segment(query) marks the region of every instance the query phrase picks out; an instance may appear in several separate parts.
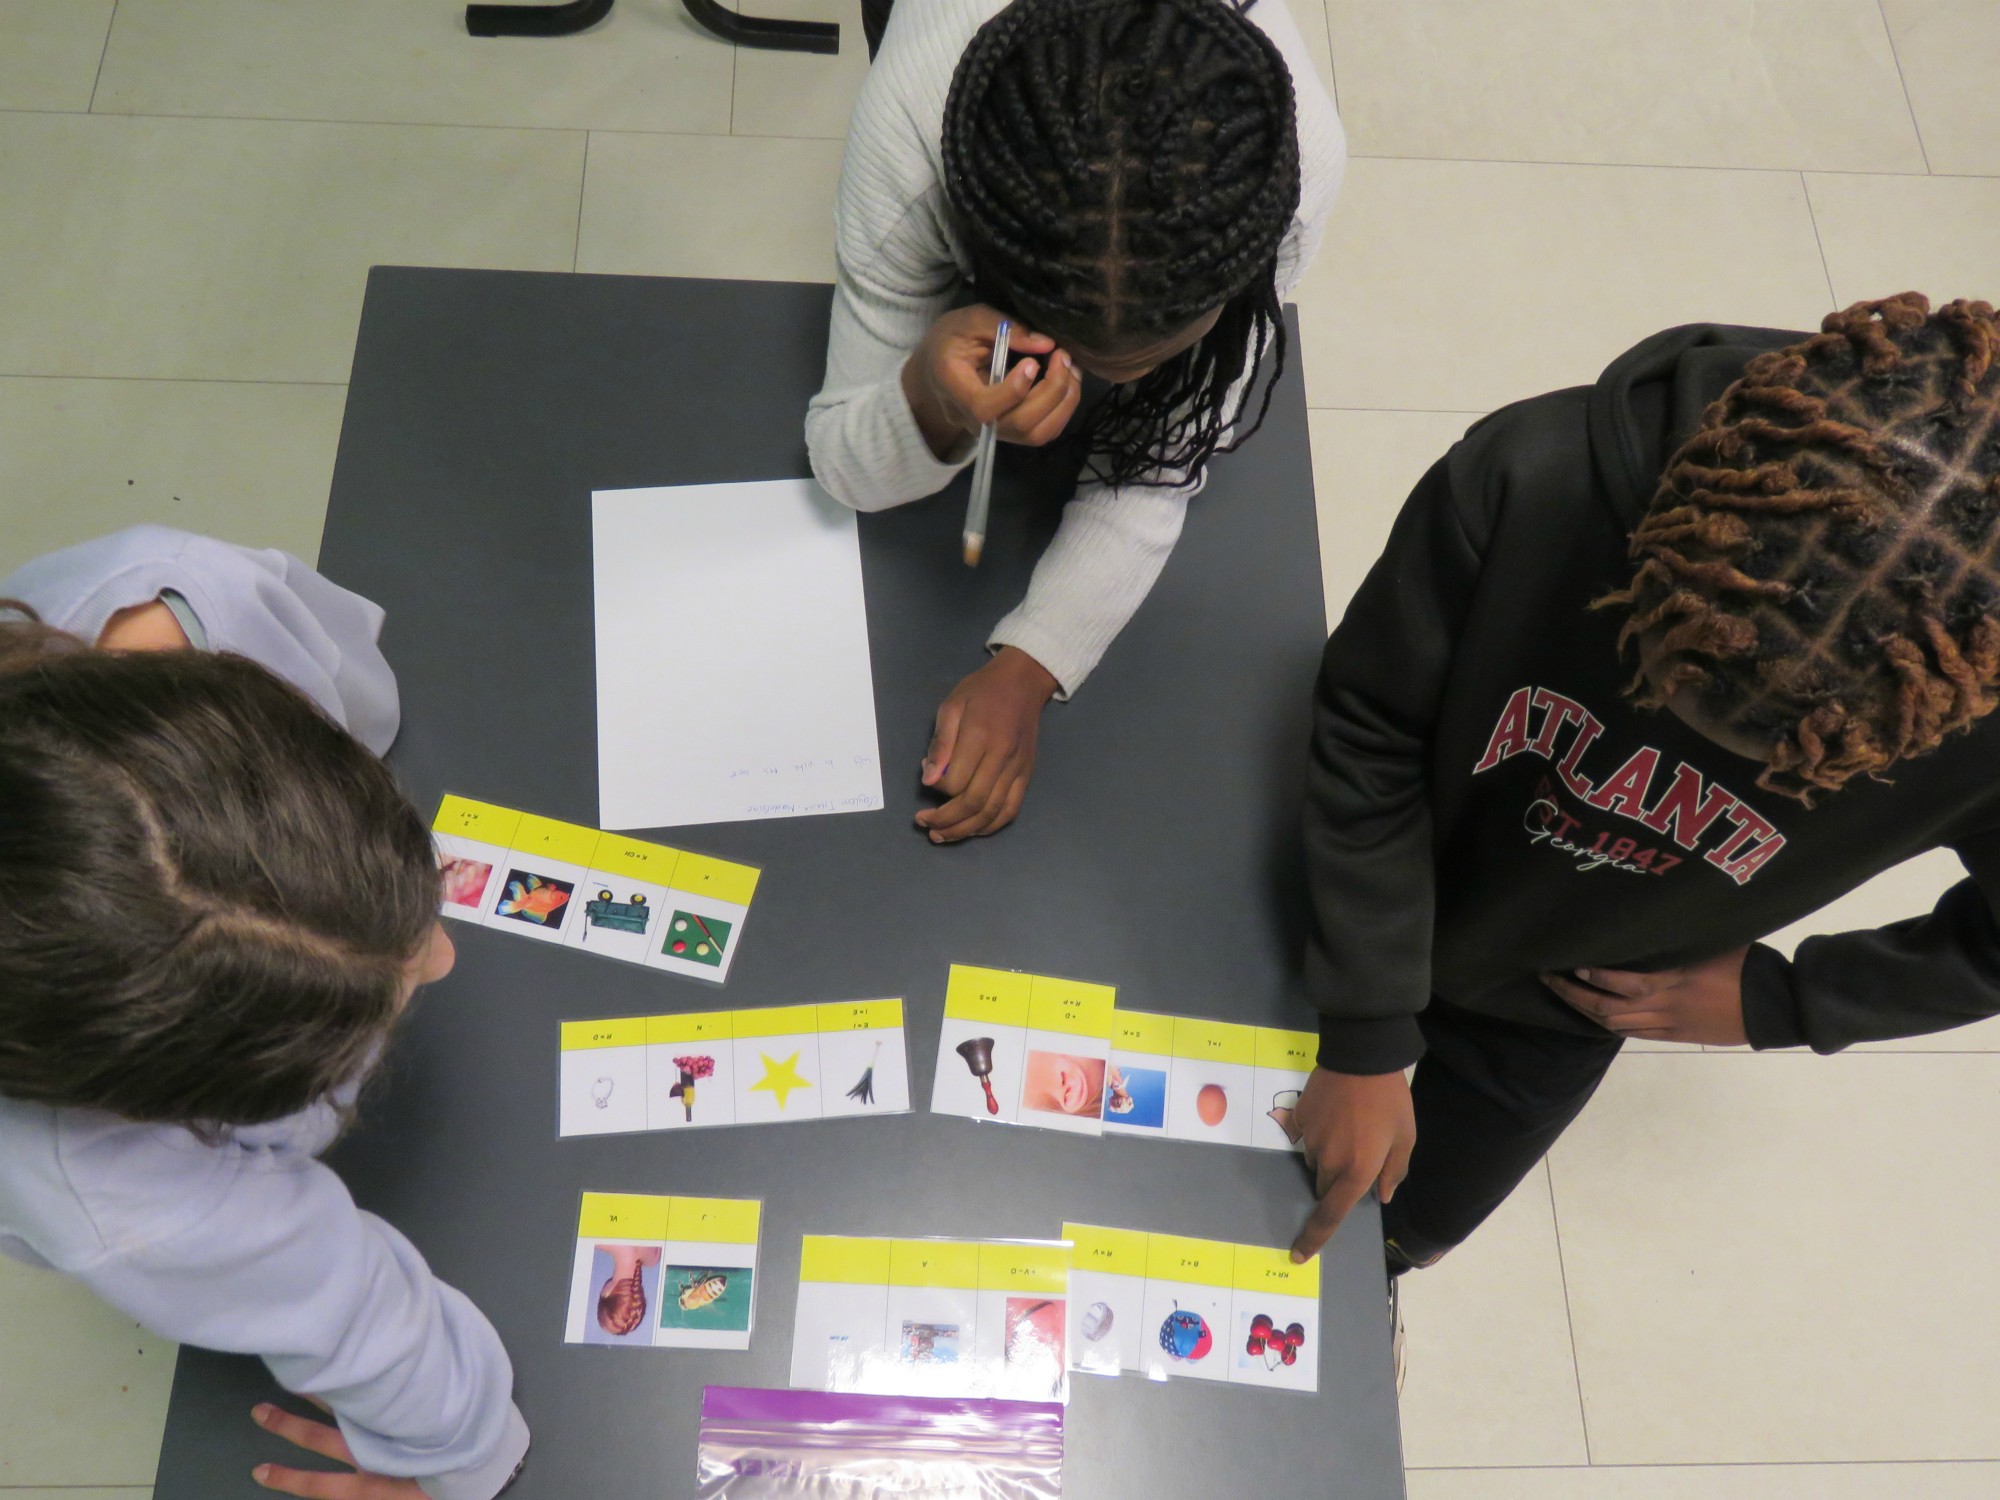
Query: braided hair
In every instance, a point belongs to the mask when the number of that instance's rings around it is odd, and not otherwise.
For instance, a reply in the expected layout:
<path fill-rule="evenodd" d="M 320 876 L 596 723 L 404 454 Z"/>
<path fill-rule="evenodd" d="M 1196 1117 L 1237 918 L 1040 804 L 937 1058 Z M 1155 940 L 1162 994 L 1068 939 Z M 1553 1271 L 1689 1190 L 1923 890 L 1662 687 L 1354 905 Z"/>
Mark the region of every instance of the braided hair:
<path fill-rule="evenodd" d="M 1276 287 L 1276 257 L 1299 203 L 1300 169 L 1293 81 L 1277 46 L 1242 14 L 1254 0 L 1015 0 L 977 32 L 955 69 L 942 128 L 945 186 L 982 295 L 1045 332 L 1106 349 L 1168 339 L 1219 308 L 1217 322 L 1196 344 L 1097 405 L 1088 432 L 1093 474 L 1115 485 L 1168 469 L 1197 479 L 1216 451 L 1231 451 L 1260 427 L 1286 353 L 1286 332 Z M 1222 436 L 1244 413 L 1267 353 L 1275 366 L 1254 423 L 1226 447 Z"/>
<path fill-rule="evenodd" d="M 1948 734 L 1967 729 L 2000 703 L 2000 326 L 1989 303 L 1955 300 L 1932 312 L 1927 297 L 1908 292 L 1831 314 L 1815 338 L 1753 359 L 1672 458 L 1629 550 L 1639 566 L 1630 587 L 1597 602 L 1629 609 L 1619 640 L 1659 630 L 1661 665 L 1632 684 L 1638 701 L 1656 707 L 1679 689 L 1694 688 L 1703 711 L 1771 746 L 1760 785 L 1804 799 L 1936 748 Z"/>

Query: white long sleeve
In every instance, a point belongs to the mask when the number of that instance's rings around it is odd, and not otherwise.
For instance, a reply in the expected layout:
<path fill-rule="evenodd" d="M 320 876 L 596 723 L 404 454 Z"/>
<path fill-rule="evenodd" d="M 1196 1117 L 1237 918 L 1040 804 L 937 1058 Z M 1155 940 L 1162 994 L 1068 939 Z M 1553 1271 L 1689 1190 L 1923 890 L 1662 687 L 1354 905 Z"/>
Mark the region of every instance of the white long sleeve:
<path fill-rule="evenodd" d="M 512 1366 L 495 1330 L 462 1293 L 438 1280 L 409 1241 L 384 1221 L 357 1208 L 339 1177 L 312 1156 L 331 1136 L 332 1111 L 325 1107 L 209 1145 L 182 1129 L 137 1125 L 90 1111 L 49 1109 L 0 1099 L 0 1249 L 66 1273 L 161 1336 L 206 1348 L 259 1355 L 283 1387 L 327 1402 L 361 1467 L 385 1475 L 416 1478 L 433 1500 L 491 1500 L 527 1452 L 528 1428 L 511 1398 Z"/>
<path fill-rule="evenodd" d="M 814 473 L 830 494 L 859 511 L 884 509 L 935 494 L 969 461 L 972 446 L 942 462 L 931 453 L 901 391 L 900 370 L 929 327 L 963 292 L 970 265 L 951 225 L 942 183 L 941 136 L 945 100 L 956 64 L 977 28 L 1003 8 L 1007 0 L 913 0 L 897 7 L 851 118 L 836 208 L 837 269 L 824 388 L 810 403 L 805 430 Z M 1164 482 L 1118 487 L 1082 483 L 1034 574 L 1026 599 L 992 630 L 989 646 L 1014 645 L 1043 663 L 1067 695 L 1079 687 L 1152 588 L 1180 533 L 1191 490 Z M 1294 289 L 1316 251 L 1344 171 L 1346 147 L 1338 116 L 1283 0 L 1260 0 L 1247 14 L 1274 40 L 1294 77 L 1302 174 L 1301 204 L 1278 253 L 1280 298 Z"/>

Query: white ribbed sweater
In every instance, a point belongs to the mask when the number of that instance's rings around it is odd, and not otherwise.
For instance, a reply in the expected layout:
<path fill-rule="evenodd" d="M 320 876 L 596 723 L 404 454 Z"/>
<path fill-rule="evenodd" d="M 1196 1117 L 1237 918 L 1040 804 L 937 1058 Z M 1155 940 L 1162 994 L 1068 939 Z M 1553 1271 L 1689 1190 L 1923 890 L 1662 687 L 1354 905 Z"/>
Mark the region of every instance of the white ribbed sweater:
<path fill-rule="evenodd" d="M 827 491 L 858 511 L 879 510 L 935 494 L 968 460 L 938 461 L 930 451 L 901 392 L 900 370 L 933 321 L 952 306 L 970 267 L 950 221 L 942 179 L 941 140 L 945 100 L 954 70 L 971 36 L 1008 0 L 901 0 L 855 106 L 845 150 L 836 209 L 837 276 L 824 389 L 812 400 L 805 428 L 814 472 Z M 1150 591 L 1180 533 L 1193 488 L 1166 483 L 1111 487 L 1087 481 L 1079 486 L 1031 579 L 1026 599 L 992 629 L 988 646 L 1013 645 L 1033 656 L 1058 680 L 1064 697 L 1078 688 Z M 1295 288 L 1315 252 L 1344 170 L 1347 149 L 1337 114 L 1283 0 L 1260 0 L 1249 13 L 1277 45 L 1291 70 L 1295 87 L 1302 171 L 1301 203 L 1278 256 L 1277 281 L 1281 299 Z"/>

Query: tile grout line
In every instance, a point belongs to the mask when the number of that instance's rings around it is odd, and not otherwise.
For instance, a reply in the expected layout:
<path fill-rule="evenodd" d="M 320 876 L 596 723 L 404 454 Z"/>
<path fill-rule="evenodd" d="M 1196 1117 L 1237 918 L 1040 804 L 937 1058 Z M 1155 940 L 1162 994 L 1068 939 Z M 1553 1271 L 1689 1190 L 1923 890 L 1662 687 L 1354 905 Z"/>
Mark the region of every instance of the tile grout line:
<path fill-rule="evenodd" d="M 1926 174 L 1932 172 L 1927 150 L 1895 42 L 1894 35 L 1881 0 L 1877 0 L 1877 10 L 1898 76 L 1910 121 L 1924 161 Z"/>
<path fill-rule="evenodd" d="M 572 274 L 577 272 L 580 261 L 581 232 L 587 195 L 588 167 L 592 132 L 586 131 L 583 165 L 579 189 L 579 198 L 573 245 Z"/>
<path fill-rule="evenodd" d="M 1832 282 L 1830 266 L 1819 229 L 1810 186 L 1806 173 L 1800 171 L 1799 180 L 1805 200 L 1829 295 L 1829 311 L 1838 311 L 1841 306 Z"/>
<path fill-rule="evenodd" d="M 1566 1324 L 1572 1356 L 1572 1371 L 1578 1406 L 1580 1426 L 1585 1446 L 1587 1467 L 1595 1465 L 1589 1429 L 1587 1410 L 1582 1389 L 1580 1359 L 1577 1349 L 1573 1313 L 1571 1309 L 1565 1259 L 1561 1240 L 1560 1219 L 1556 1204 L 1553 1183 L 1553 1168 L 1550 1160 L 1545 1154 L 1542 1165 L 1556 1243 L 1559 1274 L 1562 1284 Z"/>
<path fill-rule="evenodd" d="M 0 380 L 73 381 L 109 381 L 151 383 L 175 383 L 258 386 L 293 386 L 311 388 L 346 389 L 348 381 L 309 380 L 282 378 L 262 378 L 55 373 L 26 371 L 0 371 Z"/>
<path fill-rule="evenodd" d="M 94 112 L 95 99 L 98 91 L 112 33 L 115 26 L 119 0 L 113 0 L 111 12 L 107 20 L 105 39 L 100 51 L 100 58 L 93 80 L 93 87 L 91 97 L 84 113 Z"/>

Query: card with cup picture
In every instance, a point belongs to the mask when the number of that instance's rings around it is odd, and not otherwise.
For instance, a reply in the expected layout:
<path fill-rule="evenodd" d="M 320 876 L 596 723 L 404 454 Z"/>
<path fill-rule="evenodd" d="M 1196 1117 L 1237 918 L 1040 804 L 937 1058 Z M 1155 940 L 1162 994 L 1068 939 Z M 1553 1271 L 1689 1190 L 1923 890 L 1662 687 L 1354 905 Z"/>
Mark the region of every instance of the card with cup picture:
<path fill-rule="evenodd" d="M 1033 978 L 1024 973 L 953 964 L 949 974 L 931 1104 L 932 1112 L 1009 1124 L 1018 1122 Z"/>
<path fill-rule="evenodd" d="M 1107 1133 L 1165 1136 L 1169 1084 L 1173 1060 L 1174 1018 L 1166 1015 L 1114 1009 L 1102 1123 Z"/>
<path fill-rule="evenodd" d="M 1317 1392 L 1321 1343 L 1319 1258 L 1295 1266 L 1286 1249 L 1239 1245 L 1234 1248 L 1229 1378 L 1232 1383 L 1305 1393 Z"/>
<path fill-rule="evenodd" d="M 512 849 L 507 856 L 501 889 L 483 925 L 504 929 L 545 942 L 562 944 L 571 925 L 580 920 L 581 894 L 601 834 L 597 830 L 523 812 L 517 826 Z"/>
<path fill-rule="evenodd" d="M 446 794 L 432 828 L 441 878 L 441 914 L 459 920 L 483 924 L 502 890 L 515 831 L 522 815 L 515 811 Z"/>
<path fill-rule="evenodd" d="M 601 833 L 590 866 L 572 898 L 576 913 L 566 924 L 565 945 L 602 956 L 640 964 L 646 963 L 666 915 L 670 881 L 680 852 L 614 833 Z"/>
<path fill-rule="evenodd" d="M 734 1011 L 646 1017 L 646 1037 L 648 1126 L 655 1131 L 738 1124 Z"/>
<path fill-rule="evenodd" d="M 823 1117 L 907 1112 L 911 1106 L 903 1006 L 900 998 L 822 1003 L 816 1007 L 820 1074 L 826 1085 L 821 1102 Z"/>
<path fill-rule="evenodd" d="M 1234 1289 L 1234 1246 L 1221 1242 L 1152 1233 L 1147 1239 L 1148 1270 L 1142 1322 L 1147 1340 L 1142 1357 L 1143 1372 L 1151 1379 L 1188 1378 L 1221 1381 L 1229 1379 L 1230 1316 Z"/>
<path fill-rule="evenodd" d="M 980 1361 L 978 1341 L 980 1244 L 970 1241 L 939 1239 L 896 1239 L 891 1242 L 889 1268 L 888 1331 L 897 1351 L 896 1367 L 879 1393 L 937 1396 L 990 1396 L 994 1370 Z"/>
<path fill-rule="evenodd" d="M 816 1007 L 810 1004 L 732 1011 L 735 1117 L 738 1124 L 822 1118 L 824 1089 L 819 1056 Z"/>
<path fill-rule="evenodd" d="M 663 1347 L 746 1350 L 751 1346 L 761 1210 L 760 1201 L 674 1196 L 669 1206 L 654 1345 Z"/>
<path fill-rule="evenodd" d="M 978 1288 L 974 1350 L 981 1385 L 978 1394 L 997 1399 L 1062 1402 L 1067 1401 L 1070 1247 L 1060 1242 L 988 1241 L 979 1243 Z"/>
<path fill-rule="evenodd" d="M 1246 1146 L 1250 1142 L 1256 1030 L 1248 1025 L 1178 1016 L 1174 1024 L 1174 1056 L 1169 1085 L 1166 1133 L 1172 1138 Z"/>
<path fill-rule="evenodd" d="M 634 1018 L 562 1023 L 560 1030 L 559 1096 L 559 1135 L 563 1137 L 641 1131 L 649 1128 L 647 1034 L 646 1018 Z"/>
<path fill-rule="evenodd" d="M 1091 1135 L 1101 1134 L 1116 992 L 1113 987 L 1033 974 L 1030 978 L 1028 1023 L 1024 1043 L 1018 1123 Z"/>
<path fill-rule="evenodd" d="M 649 948 L 647 965 L 718 984 L 726 980 L 761 873 L 757 868 L 682 851 L 676 862 L 670 887 L 663 899 L 664 920 Z"/>
<path fill-rule="evenodd" d="M 880 1389 L 898 1362 L 899 1352 L 888 1336 L 890 1240 L 886 1238 L 808 1235 L 803 1237 L 789 1384 L 796 1388 L 846 1392 Z"/>
<path fill-rule="evenodd" d="M 565 1331 L 566 1343 L 648 1348 L 654 1344 L 670 1199 L 664 1196 L 585 1192 L 582 1198 Z"/>
<path fill-rule="evenodd" d="M 1144 1322 L 1148 1235 L 1144 1232 L 1070 1223 L 1065 1223 L 1061 1234 L 1070 1244 L 1068 1367 L 1073 1370 L 1110 1376 L 1142 1371 L 1145 1351 Z"/>
<path fill-rule="evenodd" d="M 1251 1088 L 1251 1145 L 1267 1149 L 1301 1151 L 1302 1131 L 1296 1117 L 1298 1102 L 1317 1059 L 1318 1039 L 1316 1033 L 1257 1027 L 1254 1046 L 1254 1070 Z"/>

